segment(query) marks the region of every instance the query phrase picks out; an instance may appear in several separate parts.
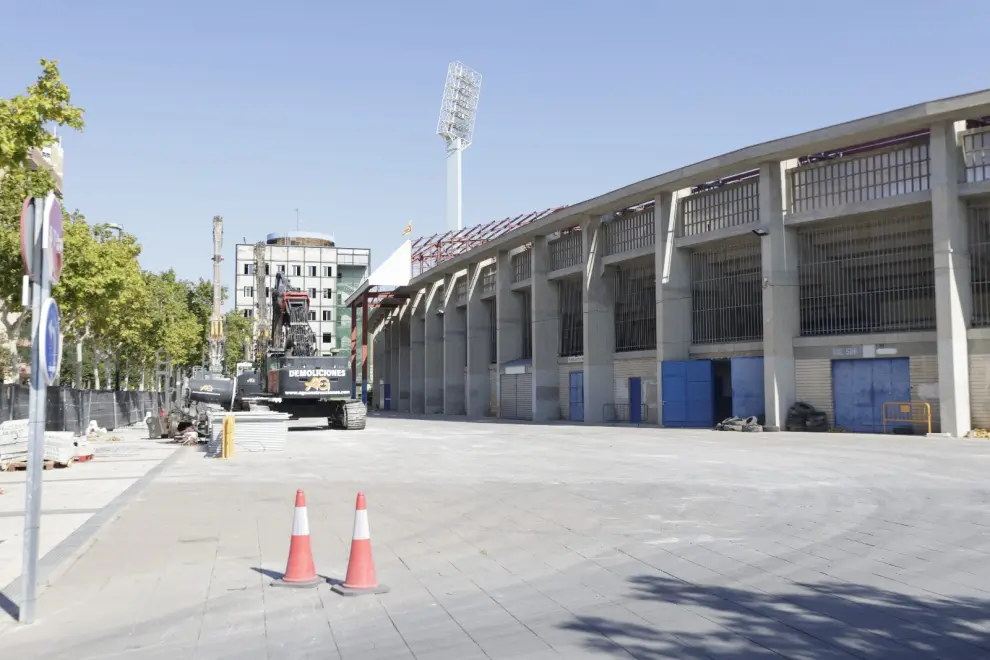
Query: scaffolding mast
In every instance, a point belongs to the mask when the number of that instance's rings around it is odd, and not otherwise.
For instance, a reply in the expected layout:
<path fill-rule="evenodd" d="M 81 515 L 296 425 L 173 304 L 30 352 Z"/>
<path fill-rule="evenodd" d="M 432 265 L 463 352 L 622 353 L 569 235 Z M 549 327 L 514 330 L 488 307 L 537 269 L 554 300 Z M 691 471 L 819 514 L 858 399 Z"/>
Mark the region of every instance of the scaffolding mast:
<path fill-rule="evenodd" d="M 223 219 L 219 215 L 213 217 L 213 242 L 214 252 L 212 260 L 214 261 L 212 314 L 210 320 L 209 349 L 209 368 L 212 373 L 219 374 L 223 371 L 225 341 L 224 330 L 224 322 L 222 311 L 221 267 L 222 258 L 221 254 L 223 229 Z"/>

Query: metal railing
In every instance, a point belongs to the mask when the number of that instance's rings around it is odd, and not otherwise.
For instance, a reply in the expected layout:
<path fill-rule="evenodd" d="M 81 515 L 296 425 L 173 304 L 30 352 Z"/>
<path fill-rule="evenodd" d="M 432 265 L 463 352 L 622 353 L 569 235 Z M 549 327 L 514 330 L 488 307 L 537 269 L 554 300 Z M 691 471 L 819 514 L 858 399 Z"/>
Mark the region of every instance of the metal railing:
<path fill-rule="evenodd" d="M 788 174 L 790 193 L 790 212 L 798 213 L 845 204 L 881 199 L 930 189 L 929 147 L 926 136 L 924 140 L 860 155 L 806 164 L 793 169 Z"/>
<path fill-rule="evenodd" d="M 638 406 L 640 414 L 639 420 L 635 422 L 632 421 L 632 411 L 636 409 L 628 403 L 605 403 L 603 406 L 603 420 L 607 423 L 630 423 L 643 424 L 650 423 L 649 408 L 648 404 L 642 404 Z"/>
<path fill-rule="evenodd" d="M 548 242 L 549 266 L 550 271 L 558 270 L 583 263 L 583 246 L 582 235 L 580 231 L 571 230 Z"/>
<path fill-rule="evenodd" d="M 654 247 L 655 241 L 654 208 L 650 207 L 642 210 L 621 215 L 603 224 L 604 244 L 604 256 L 614 255 L 642 248 Z"/>
<path fill-rule="evenodd" d="M 467 276 L 458 279 L 455 288 L 456 303 L 459 305 L 467 303 Z"/>
<path fill-rule="evenodd" d="M 759 176 L 689 195 L 681 201 L 676 235 L 680 237 L 700 235 L 721 229 L 759 222 Z"/>
<path fill-rule="evenodd" d="M 974 182 L 990 180 L 990 127 L 969 130 L 961 134 L 962 140 L 962 149 L 965 166 L 963 182 Z"/>
<path fill-rule="evenodd" d="M 558 295 L 560 318 L 560 356 L 565 357 L 579 356 L 583 354 L 583 323 L 584 319 L 582 281 L 580 277 L 570 277 L 559 280 L 558 285 Z"/>
<path fill-rule="evenodd" d="M 708 245 L 691 251 L 690 256 L 692 284 L 692 341 L 696 344 L 755 341 L 763 338 L 763 300 L 761 246 L 759 238 L 748 237 Z"/>
<path fill-rule="evenodd" d="M 990 201 L 968 206 L 969 243 L 971 276 L 972 306 L 971 313 L 971 323 L 973 327 L 990 327 Z"/>
<path fill-rule="evenodd" d="M 626 262 L 614 269 L 613 283 L 614 319 L 614 351 L 619 352 L 656 349 L 656 287 L 655 266 L 652 260 L 647 264 L 636 262 Z M 625 267 L 625 263 L 634 263 L 638 265 Z"/>
<path fill-rule="evenodd" d="M 512 282 L 515 283 L 524 281 L 531 278 L 532 268 L 532 249 L 526 249 L 525 251 L 512 255 L 511 259 L 512 269 Z"/>
<path fill-rule="evenodd" d="M 930 404 L 923 402 L 885 402 L 882 407 L 882 416 L 883 432 L 887 433 L 888 423 L 896 434 L 896 428 L 909 428 L 913 431 L 915 426 L 921 425 L 929 435 L 932 431 L 931 410 Z"/>
<path fill-rule="evenodd" d="M 490 264 L 482 268 L 481 277 L 480 275 L 482 293 L 491 293 L 496 291 L 496 264 Z"/>

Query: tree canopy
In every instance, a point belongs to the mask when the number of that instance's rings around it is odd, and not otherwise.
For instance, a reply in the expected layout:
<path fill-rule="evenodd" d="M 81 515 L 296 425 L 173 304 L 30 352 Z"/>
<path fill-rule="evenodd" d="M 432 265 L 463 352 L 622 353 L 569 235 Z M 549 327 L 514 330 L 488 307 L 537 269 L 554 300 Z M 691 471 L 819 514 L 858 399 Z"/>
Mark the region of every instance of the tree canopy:
<path fill-rule="evenodd" d="M 172 269 L 157 274 L 140 269 L 141 246 L 134 235 L 105 223 L 89 221 L 79 210 L 64 213 L 64 270 L 52 293 L 59 305 L 65 344 L 62 374 L 71 373 L 70 345 L 85 346 L 86 370 L 95 369 L 98 363 L 123 357 L 135 376 L 151 366 L 157 350 L 168 354 L 174 365 L 188 366 L 200 364 L 204 357 L 212 305 L 212 283 L 202 279 L 191 281 L 180 278 Z M 84 110 L 72 105 L 69 88 L 62 80 L 56 61 L 41 60 L 42 73 L 24 94 L 0 100 L 0 318 L 8 339 L 0 352 L 0 378 L 12 372 L 11 360 L 18 352 L 17 339 L 26 338 L 30 310 L 21 309 L 22 272 L 19 236 L 19 215 L 24 198 L 31 196 L 43 197 L 57 188 L 51 170 L 37 165 L 31 154 L 55 143 L 51 126 L 62 126 L 81 131 L 84 127 Z M 227 314 L 228 344 L 227 363 L 232 369 L 242 354 L 243 340 L 251 334 L 250 322 L 237 314 Z"/>

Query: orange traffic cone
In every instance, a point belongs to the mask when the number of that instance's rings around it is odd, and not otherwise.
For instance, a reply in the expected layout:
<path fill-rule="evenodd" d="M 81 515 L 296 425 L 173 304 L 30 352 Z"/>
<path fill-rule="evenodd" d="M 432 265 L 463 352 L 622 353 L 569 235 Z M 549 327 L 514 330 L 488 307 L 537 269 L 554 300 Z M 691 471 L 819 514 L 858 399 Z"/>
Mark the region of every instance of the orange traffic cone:
<path fill-rule="evenodd" d="M 312 553 L 305 496 L 301 488 L 296 494 L 292 533 L 286 571 L 282 578 L 273 582 L 271 586 L 304 587 L 314 587 L 325 581 L 316 574 Z"/>
<path fill-rule="evenodd" d="M 389 588 L 377 582 L 371 547 L 370 532 L 364 494 L 359 492 L 357 496 L 355 519 L 350 553 L 346 577 L 343 583 L 333 585 L 332 590 L 339 594 L 346 596 L 355 596 L 367 594 L 379 594 L 388 592 Z"/>

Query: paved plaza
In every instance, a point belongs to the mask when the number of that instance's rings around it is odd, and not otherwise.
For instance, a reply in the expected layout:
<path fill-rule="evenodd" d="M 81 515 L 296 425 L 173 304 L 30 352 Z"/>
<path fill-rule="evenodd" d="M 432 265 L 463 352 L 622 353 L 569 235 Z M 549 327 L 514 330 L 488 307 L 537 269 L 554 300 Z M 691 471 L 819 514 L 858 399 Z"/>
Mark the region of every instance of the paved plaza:
<path fill-rule="evenodd" d="M 990 445 L 989 441 L 836 434 L 767 434 L 401 419 L 372 417 L 363 433 L 294 428 L 285 453 L 239 455 L 227 462 L 207 458 L 195 448 L 185 448 L 141 489 L 39 598 L 37 623 L 27 626 L 9 623 L 0 628 L 0 657 L 22 659 L 154 658 L 319 659 L 628 658 L 957 659 L 990 657 Z M 342 579 L 346 570 L 357 490 L 366 492 L 378 578 L 392 589 L 385 595 L 343 599 L 326 585 L 310 590 L 273 589 L 269 583 L 285 569 L 296 488 L 305 488 L 316 568 L 330 579 Z"/>

